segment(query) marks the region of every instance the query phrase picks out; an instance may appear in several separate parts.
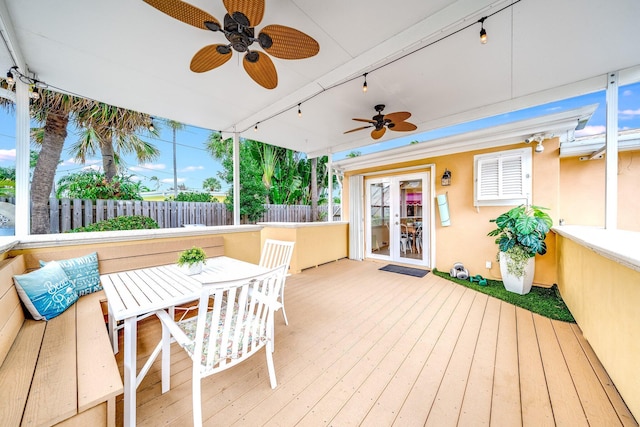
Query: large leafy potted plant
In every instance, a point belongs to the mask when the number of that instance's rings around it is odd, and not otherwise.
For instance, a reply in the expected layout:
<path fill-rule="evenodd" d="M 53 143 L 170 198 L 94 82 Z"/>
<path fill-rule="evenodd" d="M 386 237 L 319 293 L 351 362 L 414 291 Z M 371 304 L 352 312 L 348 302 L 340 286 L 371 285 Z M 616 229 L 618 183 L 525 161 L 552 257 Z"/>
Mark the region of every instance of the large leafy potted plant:
<path fill-rule="evenodd" d="M 183 268 L 187 274 L 191 275 L 193 274 L 197 274 L 201 272 L 207 258 L 206 254 L 202 248 L 195 247 L 182 251 L 179 256 L 177 263 L 179 267 Z"/>
<path fill-rule="evenodd" d="M 547 234 L 553 224 L 551 217 L 545 212 L 546 208 L 535 206 L 520 205 L 490 221 L 495 223 L 497 228 L 491 231 L 488 236 L 496 237 L 495 243 L 499 245 L 499 255 L 500 267 L 504 285 L 507 290 L 523 295 L 528 293 L 531 289 L 535 267 L 535 254 L 544 255 L 547 251 L 545 240 Z"/>

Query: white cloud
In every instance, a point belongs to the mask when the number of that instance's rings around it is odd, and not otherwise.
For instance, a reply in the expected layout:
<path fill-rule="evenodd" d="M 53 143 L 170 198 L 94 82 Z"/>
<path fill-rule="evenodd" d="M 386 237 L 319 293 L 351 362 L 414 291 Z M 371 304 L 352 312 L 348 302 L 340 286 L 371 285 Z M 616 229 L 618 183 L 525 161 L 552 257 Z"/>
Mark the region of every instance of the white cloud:
<path fill-rule="evenodd" d="M 61 164 L 60 166 L 77 166 L 82 165 L 86 166 L 87 165 L 91 166 L 96 165 L 101 165 L 103 161 L 96 159 L 92 159 L 86 160 L 84 164 L 74 158 L 69 158 L 71 159 L 64 160 Z"/>
<path fill-rule="evenodd" d="M 627 109 L 619 111 L 620 116 L 624 116 L 620 118 L 622 119 L 630 119 L 640 115 L 640 109 L 633 110 L 631 109 Z"/>
<path fill-rule="evenodd" d="M 84 171 L 92 170 L 97 171 L 101 171 L 102 167 L 96 164 L 92 164 L 87 166 L 86 166 L 81 169 Z"/>
<path fill-rule="evenodd" d="M 153 164 L 155 163 L 147 163 L 141 165 L 129 167 L 129 170 L 137 172 L 152 170 L 162 170 L 166 169 L 166 165 L 161 163 Z"/>
<path fill-rule="evenodd" d="M 16 155 L 16 150 L 14 149 L 0 149 L 0 161 L 15 161 Z"/>
<path fill-rule="evenodd" d="M 554 107 L 548 108 L 545 110 L 551 112 L 561 110 L 564 108 L 561 106 L 556 106 Z"/>
<path fill-rule="evenodd" d="M 606 132 L 606 126 L 600 125 L 596 126 L 585 126 L 582 130 L 576 131 L 576 136 L 580 137 L 581 136 L 588 136 L 602 134 Z"/>
<path fill-rule="evenodd" d="M 173 178 L 167 178 L 160 180 L 160 182 L 166 184 L 171 184 L 171 186 L 174 182 Z M 183 183 L 186 182 L 186 178 L 177 178 L 178 185 Z"/>
<path fill-rule="evenodd" d="M 180 172 L 192 172 L 202 170 L 204 170 L 204 166 L 188 166 L 188 167 L 181 169 Z"/>
<path fill-rule="evenodd" d="M 633 91 L 629 89 L 628 89 L 624 91 L 623 91 L 622 95 L 625 96 L 631 96 L 633 95 Z"/>
<path fill-rule="evenodd" d="M 136 175 L 133 175 L 129 177 L 130 180 L 134 182 L 139 182 L 143 180 L 144 178 L 141 177 Z"/>

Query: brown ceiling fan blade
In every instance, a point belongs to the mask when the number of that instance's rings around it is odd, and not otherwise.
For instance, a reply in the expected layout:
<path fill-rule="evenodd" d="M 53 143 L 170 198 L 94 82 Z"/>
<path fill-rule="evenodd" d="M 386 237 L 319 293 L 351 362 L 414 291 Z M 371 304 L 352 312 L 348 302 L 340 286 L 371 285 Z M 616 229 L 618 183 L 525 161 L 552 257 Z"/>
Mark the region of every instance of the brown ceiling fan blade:
<path fill-rule="evenodd" d="M 352 120 L 357 121 L 371 123 L 373 124 L 378 123 L 374 120 L 368 119 L 357 118 L 353 118 Z"/>
<path fill-rule="evenodd" d="M 220 66 L 227 62 L 232 57 L 231 51 L 227 54 L 222 54 L 217 51 L 218 46 L 225 46 L 227 45 L 215 44 L 206 46 L 199 50 L 193 57 L 190 64 L 191 71 L 199 73 L 205 72 L 211 70 Z"/>
<path fill-rule="evenodd" d="M 273 63 L 269 56 L 263 53 L 255 51 L 251 51 L 244 56 L 243 65 L 246 71 L 255 82 L 267 89 L 272 89 L 276 87 L 278 82 L 277 72 Z M 256 54 L 257 59 L 254 61 L 249 60 L 251 54 Z"/>
<path fill-rule="evenodd" d="M 404 121 L 411 117 L 411 113 L 407 112 L 393 112 L 395 113 L 390 113 L 385 115 L 384 118 L 385 120 L 389 120 L 392 122 L 396 123 Z"/>
<path fill-rule="evenodd" d="M 372 125 L 367 125 L 369 126 L 364 126 L 357 128 L 353 129 L 343 132 L 345 134 L 353 132 L 358 131 L 372 127 Z"/>
<path fill-rule="evenodd" d="M 248 18 L 251 28 L 259 25 L 263 18 L 265 7 L 265 0 L 223 0 L 223 3 L 229 15 L 233 17 L 233 12 L 241 12 Z"/>
<path fill-rule="evenodd" d="M 417 126 L 411 123 L 407 122 L 401 122 L 397 123 L 394 123 L 393 126 L 389 125 L 390 130 L 403 132 L 416 130 Z"/>
<path fill-rule="evenodd" d="M 319 52 L 319 45 L 316 40 L 304 33 L 296 29 L 290 27 L 279 25 L 268 25 L 262 29 L 261 33 L 268 35 L 271 39 L 273 43 L 271 46 L 265 49 L 268 53 L 278 58 L 285 59 L 301 59 L 311 57 L 315 55 Z"/>
<path fill-rule="evenodd" d="M 386 131 L 386 127 L 383 127 L 379 129 L 374 129 L 371 133 L 371 137 L 376 140 L 381 138 L 385 133 Z"/>
<path fill-rule="evenodd" d="M 213 22 L 220 25 L 216 18 L 204 11 L 190 4 L 180 0 L 144 0 L 147 4 L 172 17 L 185 23 L 201 29 L 207 29 L 203 22 L 207 21 Z"/>

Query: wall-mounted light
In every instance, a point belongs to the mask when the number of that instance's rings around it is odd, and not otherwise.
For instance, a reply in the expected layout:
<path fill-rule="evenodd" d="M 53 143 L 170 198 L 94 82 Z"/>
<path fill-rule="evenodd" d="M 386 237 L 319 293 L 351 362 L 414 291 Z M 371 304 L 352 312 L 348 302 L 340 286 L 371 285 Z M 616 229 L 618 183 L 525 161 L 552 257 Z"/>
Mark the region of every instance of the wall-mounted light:
<path fill-rule="evenodd" d="M 452 176 L 451 172 L 447 169 L 445 167 L 445 170 L 442 176 L 441 181 L 441 185 L 444 186 L 450 186 L 451 184 L 451 180 Z"/>
<path fill-rule="evenodd" d="M 544 147 L 542 143 L 542 141 L 538 141 L 537 145 L 535 149 L 535 152 L 538 153 L 542 153 L 544 151 Z"/>
<path fill-rule="evenodd" d="M 363 78 L 364 76 L 364 82 L 362 88 L 363 93 L 366 93 L 368 89 L 367 82 L 366 78 L 368 73 L 364 73 Z"/>
<path fill-rule="evenodd" d="M 478 20 L 479 23 L 481 23 L 480 38 L 481 45 L 482 44 L 486 44 L 487 42 L 487 33 L 485 29 L 484 28 L 484 21 L 485 21 L 487 17 L 485 16 Z"/>

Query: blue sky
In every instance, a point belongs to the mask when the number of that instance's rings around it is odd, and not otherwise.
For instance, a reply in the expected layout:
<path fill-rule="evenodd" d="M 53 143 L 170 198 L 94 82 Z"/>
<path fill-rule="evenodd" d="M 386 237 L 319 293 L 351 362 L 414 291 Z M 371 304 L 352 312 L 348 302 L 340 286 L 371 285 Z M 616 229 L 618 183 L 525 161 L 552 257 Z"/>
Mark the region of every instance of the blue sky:
<path fill-rule="evenodd" d="M 510 113 L 423 133 L 371 145 L 354 150 L 364 154 L 409 144 L 413 140 L 424 141 L 541 115 L 549 114 L 592 104 L 600 105 L 585 128 L 577 136 L 600 134 L 605 131 L 605 92 L 599 92 Z M 209 177 L 217 177 L 217 172 L 222 170 L 220 163 L 212 158 L 205 150 L 205 143 L 211 131 L 187 125 L 185 129 L 177 132 L 177 169 L 178 183 L 197 190 L 202 189 L 202 182 Z M 160 180 L 160 191 L 167 191 L 173 184 L 172 131 L 157 118 L 154 122 L 160 129 L 160 138 L 150 138 L 146 135 L 141 136 L 154 144 L 161 152 L 160 158 L 151 164 L 138 165 L 134 158 L 125 158 L 129 173 L 151 189 L 156 187 L 149 179 L 154 176 Z M 619 119 L 620 129 L 631 129 L 640 128 L 640 83 L 620 87 L 619 106 Z M 0 110 L 0 166 L 4 167 L 15 166 L 15 119 L 13 115 Z M 77 137 L 71 128 L 62 155 L 62 163 L 57 169 L 56 180 L 68 173 L 78 171 L 88 167 L 96 168 L 102 164 L 100 158 L 88 159 L 85 165 L 79 164 L 72 160 L 66 147 L 73 143 Z M 344 158 L 348 152 L 334 154 L 335 161 Z M 224 192 L 229 186 L 222 182 Z"/>

